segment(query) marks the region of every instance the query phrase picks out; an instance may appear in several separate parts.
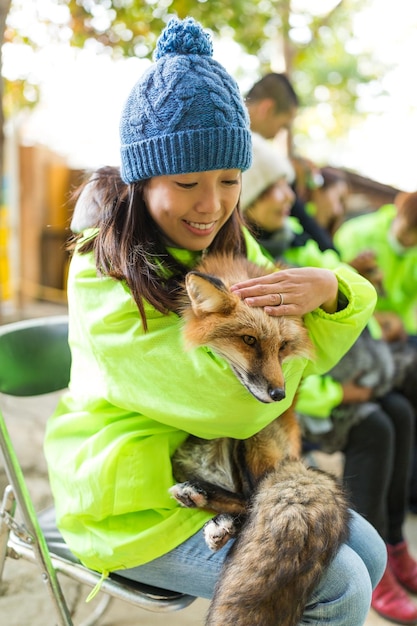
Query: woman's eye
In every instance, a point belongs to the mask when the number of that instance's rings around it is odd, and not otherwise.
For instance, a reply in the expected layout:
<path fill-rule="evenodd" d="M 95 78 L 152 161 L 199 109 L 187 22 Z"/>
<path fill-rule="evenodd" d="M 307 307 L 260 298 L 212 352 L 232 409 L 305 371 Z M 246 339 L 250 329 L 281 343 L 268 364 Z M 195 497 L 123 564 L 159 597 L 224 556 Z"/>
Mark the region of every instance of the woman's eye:
<path fill-rule="evenodd" d="M 238 179 L 234 179 L 232 180 L 227 180 L 223 181 L 224 183 L 225 184 L 229 186 L 235 186 L 239 184 L 240 182 L 240 180 Z"/>
<path fill-rule="evenodd" d="M 181 188 L 185 189 L 189 189 L 193 188 L 196 184 L 197 183 L 183 183 L 177 182 L 177 185 Z"/>
<path fill-rule="evenodd" d="M 255 345 L 257 341 L 255 337 L 249 335 L 245 335 L 241 337 L 246 345 L 252 346 Z"/>

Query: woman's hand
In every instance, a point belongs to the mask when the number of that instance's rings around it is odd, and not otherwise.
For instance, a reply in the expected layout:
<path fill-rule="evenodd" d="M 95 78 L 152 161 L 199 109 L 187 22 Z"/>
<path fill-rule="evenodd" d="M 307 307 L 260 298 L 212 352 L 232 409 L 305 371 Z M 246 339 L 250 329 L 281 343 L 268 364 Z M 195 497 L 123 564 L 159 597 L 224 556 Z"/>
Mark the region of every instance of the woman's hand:
<path fill-rule="evenodd" d="M 290 315 L 301 316 L 319 307 L 329 313 L 333 313 L 337 310 L 338 282 L 334 273 L 330 270 L 310 267 L 294 268 L 280 270 L 271 274 L 237 283 L 231 287 L 232 291 L 241 297 L 249 306 L 263 307 L 266 313 L 273 316 Z"/>

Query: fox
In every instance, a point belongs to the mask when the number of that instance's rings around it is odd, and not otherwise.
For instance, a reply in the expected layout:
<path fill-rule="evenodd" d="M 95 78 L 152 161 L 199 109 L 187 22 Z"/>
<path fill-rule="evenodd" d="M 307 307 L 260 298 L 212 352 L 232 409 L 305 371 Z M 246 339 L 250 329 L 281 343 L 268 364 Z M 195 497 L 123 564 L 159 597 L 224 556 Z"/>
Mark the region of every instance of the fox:
<path fill-rule="evenodd" d="M 301 457 L 301 435 L 293 405 L 260 432 L 245 440 L 226 438 L 206 440 L 190 435 L 172 456 L 173 475 L 177 482 L 169 492 L 182 506 L 202 508 L 213 512 L 214 516 L 204 527 L 204 535 L 209 548 L 215 551 L 234 538 L 206 616 L 205 626 L 296 626 L 313 591 L 339 547 L 348 538 L 349 506 L 345 492 L 336 477 L 319 469 L 307 467 Z M 286 360 L 302 356 L 314 359 L 314 348 L 301 317 L 267 315 L 262 308 L 249 306 L 230 290 L 230 286 L 245 279 L 265 275 L 268 270 L 251 263 L 244 257 L 220 254 L 206 255 L 198 266 L 187 274 L 180 306 L 186 349 L 208 346 L 226 361 L 241 384 L 258 400 L 264 403 L 279 402 L 285 398 L 285 381 L 282 366 Z"/>

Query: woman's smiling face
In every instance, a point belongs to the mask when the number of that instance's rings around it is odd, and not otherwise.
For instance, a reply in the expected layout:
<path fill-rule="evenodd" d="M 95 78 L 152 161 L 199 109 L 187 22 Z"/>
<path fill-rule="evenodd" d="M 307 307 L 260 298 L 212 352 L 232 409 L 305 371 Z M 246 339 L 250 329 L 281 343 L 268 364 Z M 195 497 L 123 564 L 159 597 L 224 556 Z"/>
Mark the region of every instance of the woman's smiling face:
<path fill-rule="evenodd" d="M 231 170 L 227 169 L 175 175 L 168 175 L 151 178 L 147 183 L 144 190 L 144 199 L 150 215 L 163 233 L 170 245 L 192 251 L 200 251 L 210 246 L 217 234 L 233 212 L 238 202 L 241 189 L 241 171 L 236 169 Z"/>

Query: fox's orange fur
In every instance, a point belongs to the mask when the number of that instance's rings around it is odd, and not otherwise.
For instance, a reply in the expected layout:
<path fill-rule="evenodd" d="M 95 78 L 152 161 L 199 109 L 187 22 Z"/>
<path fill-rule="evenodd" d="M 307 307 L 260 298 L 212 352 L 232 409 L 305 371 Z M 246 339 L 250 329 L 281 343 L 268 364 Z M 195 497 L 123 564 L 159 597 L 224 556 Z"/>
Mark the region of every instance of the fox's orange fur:
<path fill-rule="evenodd" d="M 190 347 L 208 345 L 228 361 L 237 376 L 253 395 L 263 402 L 271 402 L 281 399 L 285 393 L 285 385 L 281 365 L 284 360 L 298 356 L 308 356 L 312 354 L 312 347 L 307 331 L 299 318 L 265 316 L 262 308 L 249 307 L 235 294 L 231 293 L 228 288 L 233 284 L 246 278 L 264 275 L 266 270 L 248 262 L 243 256 L 233 260 L 230 256 L 216 256 L 207 257 L 195 272 L 190 272 L 186 278 L 186 286 L 189 298 L 183 314 L 186 321 L 184 332 L 186 342 Z"/>
<path fill-rule="evenodd" d="M 301 618 L 305 605 L 325 568 L 347 535 L 348 511 L 343 492 L 335 478 L 323 472 L 306 468 L 300 458 L 300 433 L 294 411 L 289 409 L 254 437 L 241 441 L 228 438 L 205 440 L 190 436 L 173 457 L 174 476 L 180 482 L 171 489 L 172 495 L 184 506 L 205 508 L 219 514 L 205 526 L 206 541 L 213 550 L 219 549 L 232 535 L 237 537 L 227 559 L 207 616 L 206 626 L 277 626 L 295 626 Z M 299 317 L 270 317 L 260 308 L 250 307 L 229 290 L 230 285 L 250 277 L 265 275 L 266 270 L 249 263 L 246 259 L 227 256 L 207 256 L 200 266 L 186 276 L 186 293 L 183 310 L 185 340 L 189 347 L 209 346 L 227 361 L 240 382 L 261 402 L 278 402 L 286 396 L 282 364 L 284 360 L 301 356 L 313 356 L 313 350 L 307 331 Z"/>

